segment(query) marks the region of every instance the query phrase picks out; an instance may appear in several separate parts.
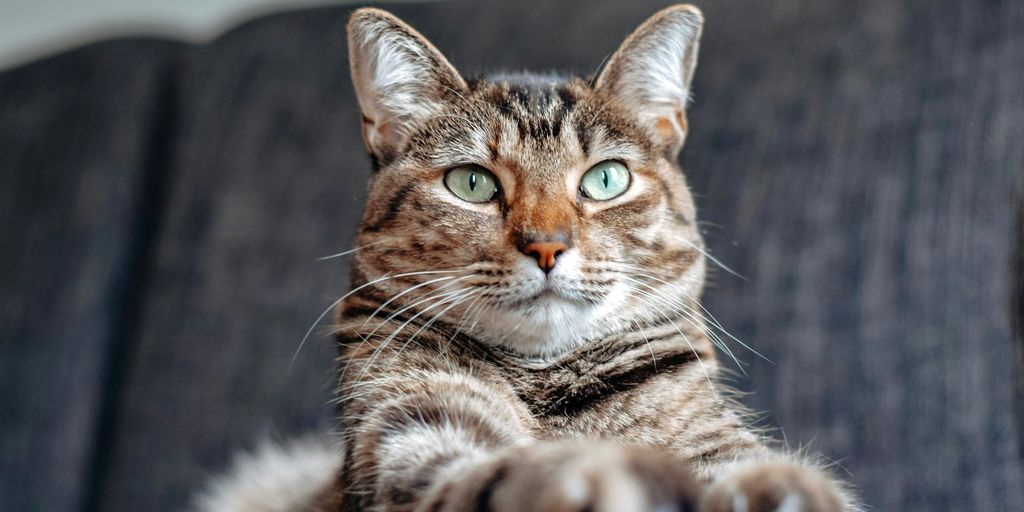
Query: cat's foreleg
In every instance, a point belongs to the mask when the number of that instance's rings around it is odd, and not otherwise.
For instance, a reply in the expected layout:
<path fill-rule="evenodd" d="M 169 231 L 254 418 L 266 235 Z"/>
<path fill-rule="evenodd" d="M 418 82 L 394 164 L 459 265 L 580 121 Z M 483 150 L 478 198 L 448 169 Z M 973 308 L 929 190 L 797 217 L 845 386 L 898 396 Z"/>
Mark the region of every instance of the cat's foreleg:
<path fill-rule="evenodd" d="M 706 489 L 702 497 L 700 510 L 708 512 L 743 512 L 759 510 L 774 510 L 790 512 L 812 512 L 857 511 L 861 510 L 855 498 L 838 481 L 834 480 L 814 464 L 805 462 L 795 457 L 777 455 L 770 457 L 735 461 L 720 468 L 721 472 Z"/>
<path fill-rule="evenodd" d="M 652 510 L 668 505 L 680 510 L 695 506 L 697 495 L 696 479 L 692 478 L 686 464 L 674 457 L 642 449 L 601 443 L 584 445 L 568 442 L 538 441 L 531 433 L 530 417 L 518 408 L 518 398 L 500 386 L 465 375 L 436 372 L 401 378 L 392 386 L 377 381 L 373 389 L 393 391 L 349 402 L 346 408 L 351 424 L 344 475 L 346 503 L 354 508 L 387 511 L 427 510 L 436 511 L 493 510 L 497 511 Z"/>
<path fill-rule="evenodd" d="M 824 465 L 814 459 L 798 454 L 776 451 L 763 446 L 758 446 L 702 465 L 704 476 L 710 476 L 708 484 L 702 493 L 700 511 L 705 512 L 750 512 L 760 510 L 791 512 L 854 512 L 862 510 L 857 499 L 841 481 L 833 477 Z"/>
<path fill-rule="evenodd" d="M 387 378 L 365 383 L 366 393 L 360 392 L 358 386 L 348 391 L 349 399 L 343 402 L 343 431 L 347 432 L 346 463 L 343 474 L 346 508 L 395 511 L 416 509 L 430 491 L 470 467 L 490 461 L 494 453 L 512 446 L 524 445 L 532 441 L 521 412 L 488 384 L 470 376 L 452 372 L 423 370 L 414 375 L 394 372 Z"/>

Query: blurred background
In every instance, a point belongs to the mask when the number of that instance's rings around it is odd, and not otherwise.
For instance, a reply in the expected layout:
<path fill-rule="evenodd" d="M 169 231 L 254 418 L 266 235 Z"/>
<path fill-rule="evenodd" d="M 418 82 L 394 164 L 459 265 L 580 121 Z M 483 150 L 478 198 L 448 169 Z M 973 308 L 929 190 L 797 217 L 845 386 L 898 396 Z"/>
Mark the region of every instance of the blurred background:
<path fill-rule="evenodd" d="M 308 326 L 348 285 L 345 259 L 316 260 L 350 248 L 370 168 L 360 139 L 357 107 L 347 73 L 344 25 L 354 3 L 237 0 L 163 2 L 115 0 L 0 0 L 0 511 L 180 511 L 206 476 L 225 468 L 234 452 L 262 441 L 329 429 L 334 350 L 328 338 L 317 336 L 290 362 Z M 726 328 L 772 360 L 742 353 L 747 374 L 734 382 L 781 440 L 827 454 L 877 511 L 1024 511 L 1020 342 L 1014 331 L 1024 317 L 1021 193 L 1024 180 L 1024 3 L 1016 0 L 707 0 L 699 3 L 707 18 L 682 164 L 696 195 L 710 252 L 744 277 L 714 270 L 705 298 L 708 308 Z M 423 32 L 466 74 L 491 69 L 568 70 L 590 75 L 633 27 L 669 2 L 651 0 L 465 1 L 382 3 Z"/>

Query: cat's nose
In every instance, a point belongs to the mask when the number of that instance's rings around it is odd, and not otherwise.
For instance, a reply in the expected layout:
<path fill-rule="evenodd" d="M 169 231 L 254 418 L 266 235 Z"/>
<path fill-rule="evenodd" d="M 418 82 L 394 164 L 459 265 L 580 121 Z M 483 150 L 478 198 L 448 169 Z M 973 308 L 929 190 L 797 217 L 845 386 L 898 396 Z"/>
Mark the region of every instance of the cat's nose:
<path fill-rule="evenodd" d="M 555 266 L 557 260 L 568 248 L 565 243 L 557 241 L 545 241 L 543 242 L 533 242 L 524 246 L 521 251 L 528 256 L 532 257 L 536 260 L 539 267 L 547 274 L 551 272 Z"/>

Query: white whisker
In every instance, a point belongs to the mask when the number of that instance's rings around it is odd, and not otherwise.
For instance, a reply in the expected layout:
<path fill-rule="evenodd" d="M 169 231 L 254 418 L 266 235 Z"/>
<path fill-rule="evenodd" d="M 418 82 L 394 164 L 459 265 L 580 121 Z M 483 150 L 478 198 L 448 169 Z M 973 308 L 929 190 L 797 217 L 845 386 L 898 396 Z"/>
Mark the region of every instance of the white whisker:
<path fill-rule="evenodd" d="M 342 257 L 386 242 L 391 241 L 391 237 L 386 239 L 380 240 L 359 246 L 349 250 L 326 256 L 316 258 L 316 261 L 323 261 L 336 258 Z"/>
<path fill-rule="evenodd" d="M 680 240 L 699 252 L 711 261 L 727 272 L 745 281 L 749 281 L 746 277 L 740 274 L 710 254 L 703 248 L 684 238 L 680 238 Z"/>
<path fill-rule="evenodd" d="M 468 291 L 472 293 L 471 289 L 462 288 L 457 290 L 443 294 L 444 298 L 435 299 L 434 303 L 413 315 L 381 342 L 374 351 L 369 360 L 365 363 L 363 373 L 355 380 L 361 380 L 372 367 L 377 357 L 400 332 L 414 320 L 434 308 L 450 301 L 455 300 Z M 401 348 L 404 349 L 408 342 Z"/>
<path fill-rule="evenodd" d="M 685 343 L 687 344 L 695 356 L 709 384 L 713 385 L 712 379 L 710 378 L 710 374 L 707 369 L 697 350 L 690 341 L 689 339 L 675 323 L 670 317 L 665 316 L 666 320 L 673 326 L 680 335 Z M 658 310 L 661 311 L 659 307 L 652 303 L 641 297 L 635 297 L 644 302 L 649 306 Z M 631 291 L 640 291 L 637 289 L 632 287 Z"/>
<path fill-rule="evenodd" d="M 433 271 L 426 271 L 410 272 L 399 274 L 392 276 L 386 275 L 363 284 L 351 290 L 336 300 L 321 313 L 306 332 L 292 357 L 288 368 L 290 370 L 301 350 L 315 328 L 323 319 L 328 314 L 343 301 L 357 292 L 369 286 L 391 279 L 419 275 L 446 273 L 454 273 L 458 270 L 435 270 Z"/>

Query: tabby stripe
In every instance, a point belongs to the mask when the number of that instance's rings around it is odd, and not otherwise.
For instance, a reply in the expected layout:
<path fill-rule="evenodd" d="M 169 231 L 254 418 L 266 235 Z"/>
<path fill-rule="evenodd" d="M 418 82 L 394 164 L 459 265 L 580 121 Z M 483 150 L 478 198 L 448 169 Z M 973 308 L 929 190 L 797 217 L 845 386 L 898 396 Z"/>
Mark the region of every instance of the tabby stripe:
<path fill-rule="evenodd" d="M 562 415 L 571 416 L 593 407 L 619 393 L 633 389 L 645 383 L 652 377 L 669 374 L 698 361 L 698 353 L 689 349 L 662 356 L 656 366 L 652 361 L 615 374 L 596 376 L 600 378 L 600 382 L 574 390 L 553 401 L 538 402 L 534 397 L 520 394 L 520 397 L 534 413 L 540 416 Z"/>
<path fill-rule="evenodd" d="M 588 125 L 584 123 L 583 118 L 578 118 L 575 127 L 575 132 L 584 157 L 589 157 L 591 146 L 591 141 L 592 135 Z"/>
<path fill-rule="evenodd" d="M 413 184 L 408 184 L 401 187 L 391 198 L 387 203 L 384 216 L 376 222 L 364 228 L 364 232 L 376 232 L 380 231 L 382 227 L 395 219 L 401 206 L 404 202 L 406 197 L 413 188 Z"/>

